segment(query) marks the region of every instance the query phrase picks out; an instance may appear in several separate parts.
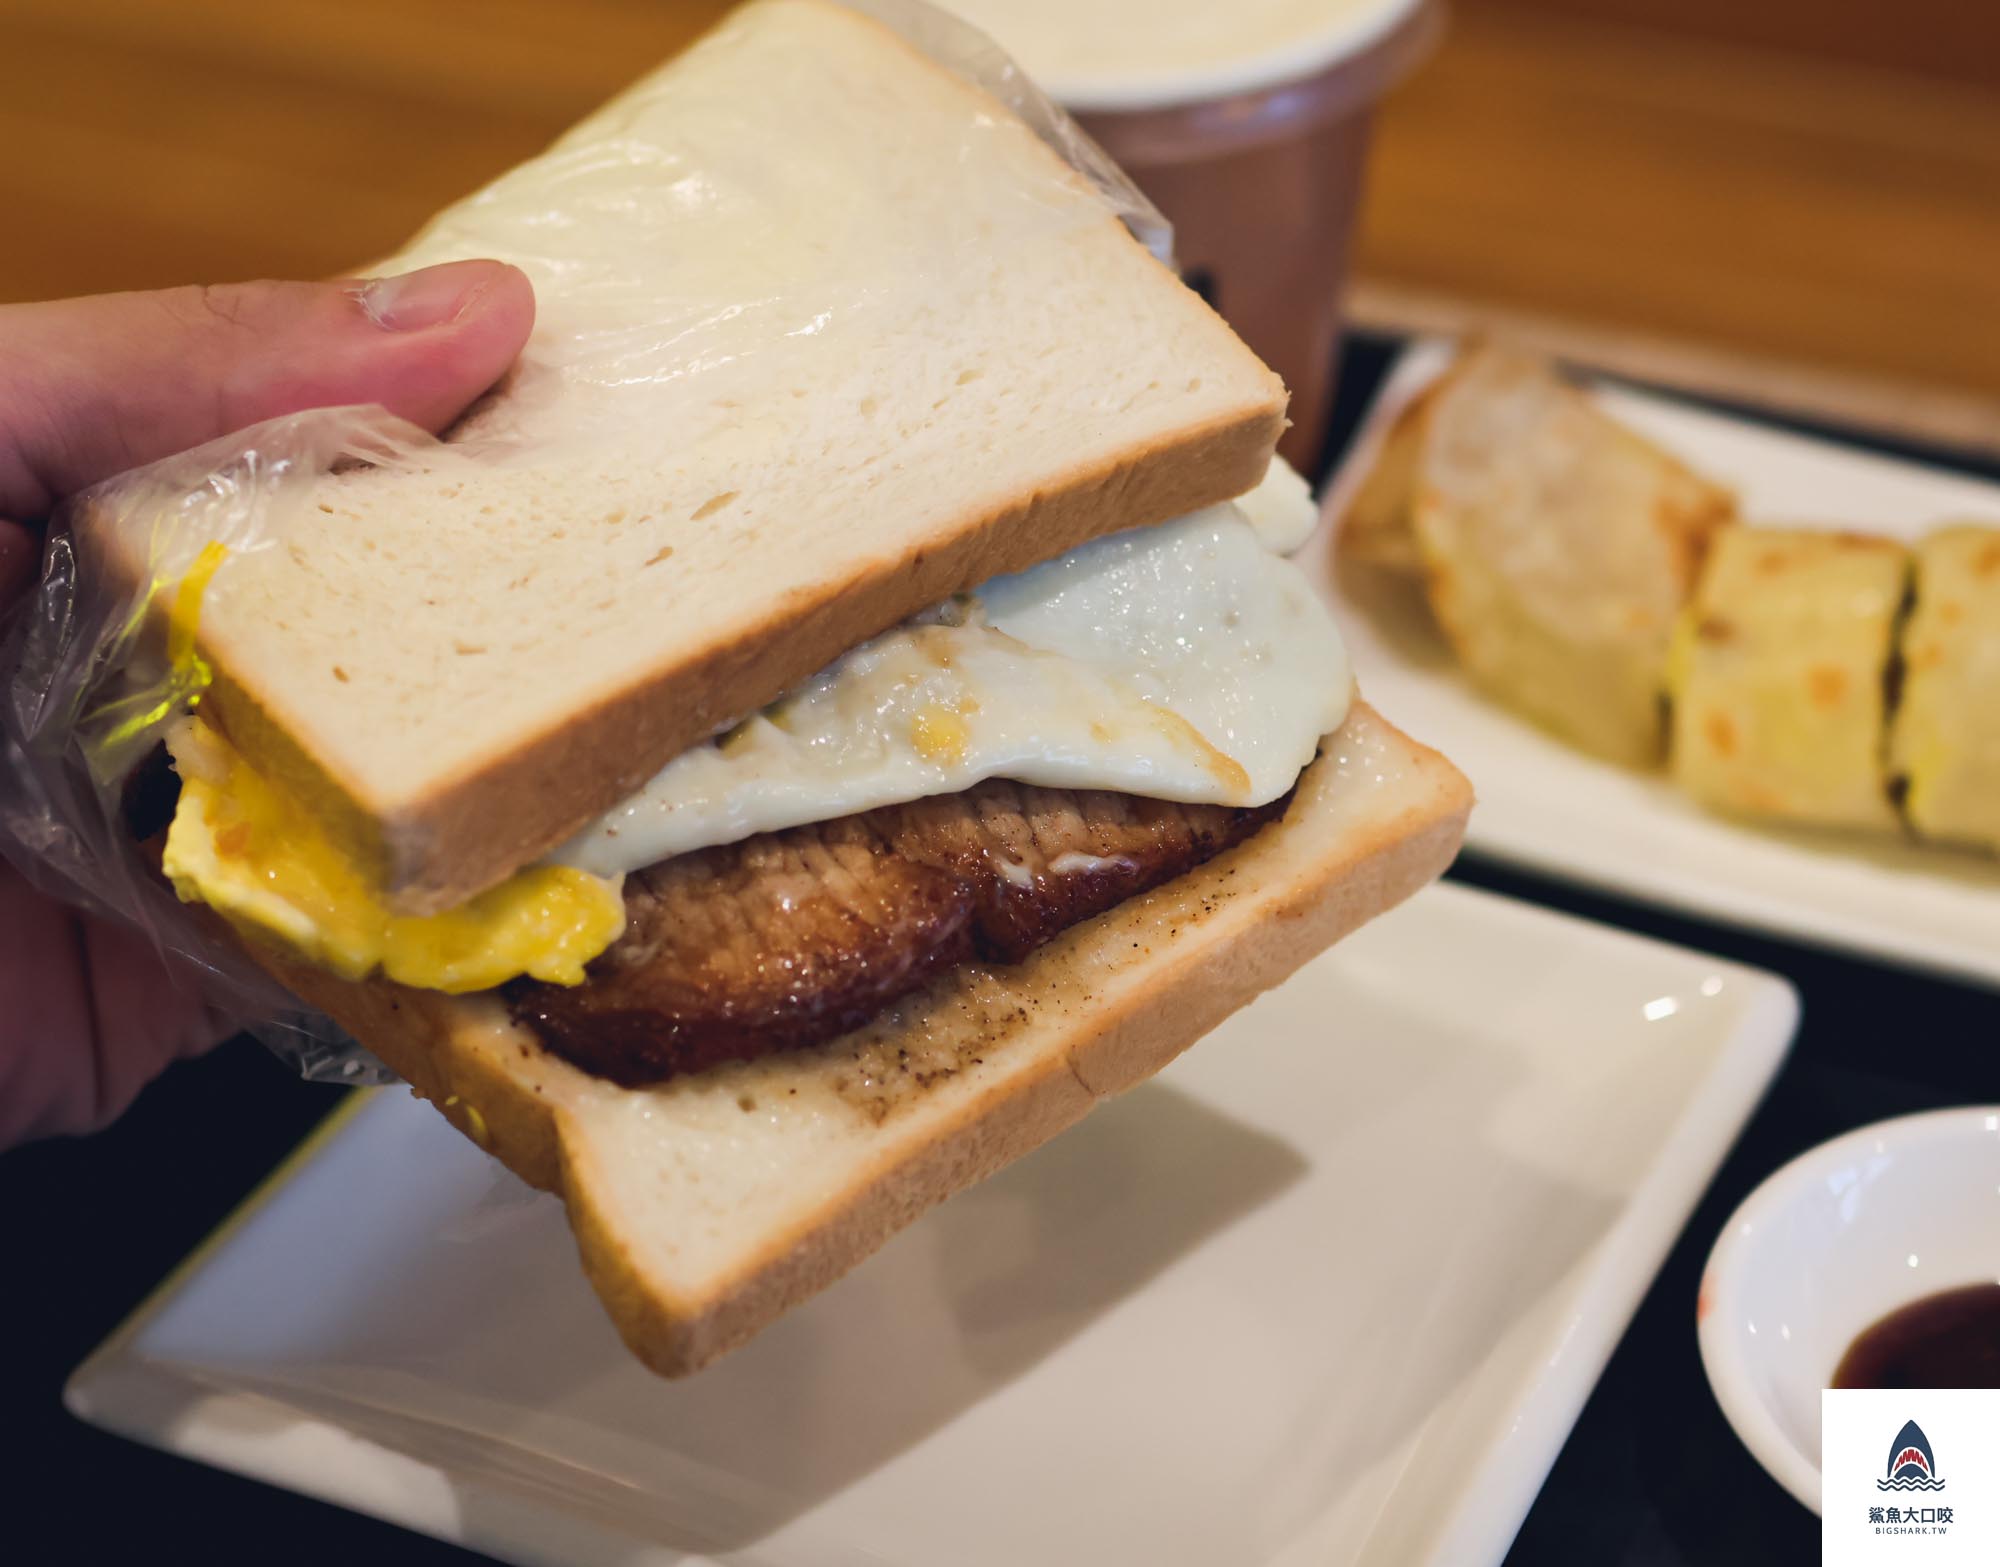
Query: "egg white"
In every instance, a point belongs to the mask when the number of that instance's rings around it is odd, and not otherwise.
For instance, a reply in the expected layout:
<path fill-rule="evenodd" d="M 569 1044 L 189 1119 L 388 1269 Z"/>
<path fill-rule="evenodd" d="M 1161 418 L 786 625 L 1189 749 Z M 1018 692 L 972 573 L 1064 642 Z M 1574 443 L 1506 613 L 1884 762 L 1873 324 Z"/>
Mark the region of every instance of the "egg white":
<path fill-rule="evenodd" d="M 680 755 L 634 795 L 586 829 L 552 858 L 602 876 L 632 871 L 672 856 L 774 830 L 965 789 L 997 776 L 1041 786 L 1112 790 L 1188 802 L 1254 807 L 1283 795 L 1347 711 L 1353 684 L 1339 630 L 1303 573 L 1276 551 L 1297 547 L 1314 522 L 1305 481 L 1274 463 L 1272 478 L 1244 500 L 1087 544 L 1035 569 L 989 582 L 974 593 L 860 646 L 733 731 Z"/>

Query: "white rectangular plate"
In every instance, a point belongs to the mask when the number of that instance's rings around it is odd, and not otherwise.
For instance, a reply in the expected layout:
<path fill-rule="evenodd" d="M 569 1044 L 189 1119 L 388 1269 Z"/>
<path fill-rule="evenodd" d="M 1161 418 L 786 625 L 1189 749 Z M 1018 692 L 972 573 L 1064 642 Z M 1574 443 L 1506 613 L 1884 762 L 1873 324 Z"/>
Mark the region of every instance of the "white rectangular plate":
<path fill-rule="evenodd" d="M 143 1441 L 371 1513 L 516 1563 L 739 1564 L 1293 1563 L 1471 1567 L 1499 1561 L 1637 1301 L 1788 1046 L 1797 1006 L 1784 982 L 1755 971 L 1448 885 L 1430 890 L 1315 962 L 1176 1063 L 1039 1152 L 919 1222 L 847 1279 L 705 1373 L 677 1385 L 654 1379 L 625 1354 L 580 1276 L 559 1206 L 514 1184 L 427 1108 L 382 1091 L 298 1156 L 73 1377 L 67 1396 L 80 1416 Z"/>
<path fill-rule="evenodd" d="M 1471 779 L 1478 795 L 1467 844 L 1481 853 L 1561 877 L 1737 924 L 1989 984 L 2000 984 L 2000 859 L 1861 835 L 1762 828 L 1705 813 L 1678 794 L 1665 777 L 1627 770 L 1572 749 L 1478 693 L 1452 661 L 1414 587 L 1381 572 L 1335 562 L 1330 526 L 1309 544 L 1306 565 L 1330 586 L 1361 684 L 1372 703 L 1417 737 L 1442 748 Z M 1739 494 L 1744 516 L 1754 522 L 1855 529 L 1912 540 L 1944 520 L 2000 522 L 2000 485 L 1856 451 L 1620 387 L 1599 384 L 1590 390 L 1608 412 Z M 1445 344 L 1417 343 L 1399 359 L 1324 501 L 1329 518 L 1342 514 L 1389 421 L 1450 359 Z"/>

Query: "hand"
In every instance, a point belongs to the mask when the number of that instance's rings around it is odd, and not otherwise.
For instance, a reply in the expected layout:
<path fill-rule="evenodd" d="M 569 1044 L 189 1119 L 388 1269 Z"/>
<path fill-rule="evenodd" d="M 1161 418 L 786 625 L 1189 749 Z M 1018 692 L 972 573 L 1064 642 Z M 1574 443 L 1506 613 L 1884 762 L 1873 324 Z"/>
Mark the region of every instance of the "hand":
<path fill-rule="evenodd" d="M 470 260 L 371 283 L 256 283 L 0 307 L 0 613 L 31 588 L 39 569 L 42 520 L 65 498 L 97 480 L 264 419 L 316 406 L 375 403 L 434 431 L 444 428 L 511 365 L 525 342 L 534 314 L 531 286 L 517 269 Z M 204 1050 L 229 1031 L 186 974 L 168 967 L 144 933 L 51 902 L 0 860 L 0 1148 L 33 1137 L 95 1129 L 120 1113 L 140 1088 L 174 1059 Z"/>

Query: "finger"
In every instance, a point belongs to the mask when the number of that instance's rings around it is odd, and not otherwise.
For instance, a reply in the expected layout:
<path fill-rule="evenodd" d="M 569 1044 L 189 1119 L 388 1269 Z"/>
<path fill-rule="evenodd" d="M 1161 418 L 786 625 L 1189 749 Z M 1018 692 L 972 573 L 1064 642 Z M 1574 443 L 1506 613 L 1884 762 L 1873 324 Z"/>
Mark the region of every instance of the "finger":
<path fill-rule="evenodd" d="M 169 968 L 143 932 L 58 905 L 27 882 L 14 867 L 0 860 L 0 995 L 8 998 L 5 1016 L 0 1018 L 0 1149 L 37 1137 L 94 1130 L 118 1115 L 143 1086 L 174 1060 L 206 1048 L 227 1032 L 186 971 Z"/>
<path fill-rule="evenodd" d="M 295 283 L 269 282 L 101 296 L 42 304 L 0 306 L 0 516 L 29 519 L 47 513 L 58 500 L 106 476 L 267 418 L 318 406 L 376 402 L 428 429 L 442 429 L 513 364 L 533 323 L 533 294 L 524 274 L 498 262 L 466 260 L 374 282 Z"/>

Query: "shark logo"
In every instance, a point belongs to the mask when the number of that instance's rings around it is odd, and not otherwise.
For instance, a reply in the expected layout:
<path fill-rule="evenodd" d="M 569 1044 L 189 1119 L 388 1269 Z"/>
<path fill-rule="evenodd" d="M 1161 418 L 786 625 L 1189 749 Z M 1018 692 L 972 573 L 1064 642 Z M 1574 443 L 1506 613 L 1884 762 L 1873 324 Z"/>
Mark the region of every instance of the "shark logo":
<path fill-rule="evenodd" d="M 1875 1481 L 1878 1491 L 1943 1490 L 1945 1482 L 1937 1476 L 1934 1456 L 1927 1438 L 1915 1421 L 1905 1422 L 1892 1443 L 1885 1478 Z"/>

